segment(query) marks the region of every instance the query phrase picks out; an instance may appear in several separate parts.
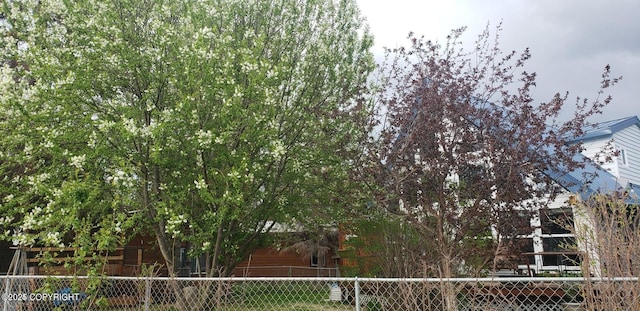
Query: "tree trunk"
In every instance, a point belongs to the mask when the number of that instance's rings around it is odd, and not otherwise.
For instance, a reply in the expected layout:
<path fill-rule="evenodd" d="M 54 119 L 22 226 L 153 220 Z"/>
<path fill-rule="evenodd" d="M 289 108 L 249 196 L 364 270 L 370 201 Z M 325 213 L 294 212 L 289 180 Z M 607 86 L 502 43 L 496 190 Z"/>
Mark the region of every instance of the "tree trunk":
<path fill-rule="evenodd" d="M 455 284 L 449 279 L 453 276 L 452 265 L 452 261 L 449 255 L 442 257 L 441 262 L 441 287 L 443 303 L 444 310 L 449 311 L 457 311 L 457 293 Z"/>

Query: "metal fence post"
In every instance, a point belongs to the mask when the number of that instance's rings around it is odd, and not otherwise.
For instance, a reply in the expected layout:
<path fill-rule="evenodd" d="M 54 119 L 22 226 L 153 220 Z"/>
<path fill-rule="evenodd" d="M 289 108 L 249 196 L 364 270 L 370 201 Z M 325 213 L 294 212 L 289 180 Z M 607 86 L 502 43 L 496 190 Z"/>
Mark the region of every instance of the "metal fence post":
<path fill-rule="evenodd" d="M 360 311 L 361 310 L 360 305 L 360 287 L 358 279 L 358 277 L 355 277 L 355 281 L 354 279 L 355 284 L 354 288 L 355 292 L 355 301 L 356 311 Z"/>
<path fill-rule="evenodd" d="M 151 300 L 151 278 L 149 277 L 148 276 L 145 280 L 145 292 L 144 305 L 144 309 L 145 311 L 149 311 Z"/>
<path fill-rule="evenodd" d="M 9 281 L 9 277 L 6 277 L 5 280 L 5 289 L 3 297 L 3 311 L 8 311 L 9 289 L 10 285 Z"/>

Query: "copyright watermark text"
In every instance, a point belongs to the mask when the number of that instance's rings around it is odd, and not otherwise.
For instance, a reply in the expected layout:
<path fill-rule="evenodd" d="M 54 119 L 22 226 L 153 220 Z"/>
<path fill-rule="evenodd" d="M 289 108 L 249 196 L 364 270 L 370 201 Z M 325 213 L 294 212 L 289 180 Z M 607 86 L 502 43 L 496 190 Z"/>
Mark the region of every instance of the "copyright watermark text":
<path fill-rule="evenodd" d="M 74 301 L 78 301 L 82 300 L 81 294 L 77 293 L 4 293 L 1 295 L 2 301 L 67 301 L 69 302 Z"/>

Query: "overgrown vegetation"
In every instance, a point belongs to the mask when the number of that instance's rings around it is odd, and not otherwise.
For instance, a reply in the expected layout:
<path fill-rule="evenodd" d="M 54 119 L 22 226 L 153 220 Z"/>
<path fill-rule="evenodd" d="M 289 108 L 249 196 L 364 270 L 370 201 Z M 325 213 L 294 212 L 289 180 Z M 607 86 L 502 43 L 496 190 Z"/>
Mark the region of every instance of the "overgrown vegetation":
<path fill-rule="evenodd" d="M 580 293 L 583 297 L 585 310 L 636 310 L 640 308 L 640 281 L 629 278 L 640 276 L 640 224 L 639 202 L 637 194 L 626 191 L 620 191 L 594 196 L 586 201 L 580 202 L 576 208 L 577 212 L 576 227 L 575 233 L 578 241 L 578 247 L 586 252 L 583 262 L 583 274 L 587 277 L 605 278 L 599 281 L 587 283 Z"/>

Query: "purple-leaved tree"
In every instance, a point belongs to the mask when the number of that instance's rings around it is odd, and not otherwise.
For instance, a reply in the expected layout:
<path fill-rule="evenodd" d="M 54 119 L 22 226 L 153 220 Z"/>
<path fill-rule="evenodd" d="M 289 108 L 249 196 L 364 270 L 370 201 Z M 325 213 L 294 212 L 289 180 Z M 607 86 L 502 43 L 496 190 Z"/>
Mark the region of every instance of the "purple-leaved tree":
<path fill-rule="evenodd" d="M 464 49 L 460 38 L 465 28 L 454 30 L 444 43 L 428 41 L 410 34 L 410 47 L 387 50 L 386 60 L 380 67 L 383 82 L 377 97 L 379 115 L 372 119 L 375 141 L 370 153 L 373 161 L 364 174 L 377 193 L 375 206 L 397 216 L 413 229 L 425 243 L 423 249 L 409 248 L 420 253 L 411 254 L 411 258 L 419 258 L 412 269 L 406 269 L 403 276 L 426 276 L 449 277 L 472 275 L 497 267 L 503 258 L 510 258 L 518 252 L 517 235 L 531 233 L 530 220 L 533 212 L 548 205 L 561 190 L 544 172 L 551 168 L 573 169 L 583 165 L 572 157 L 583 147 L 579 144 L 568 144 L 568 138 L 580 136 L 590 117 L 601 112 L 612 99 L 603 92 L 620 79 L 610 77 L 609 66 L 605 67 L 601 87 L 595 99 L 577 98 L 574 106 L 567 94 L 557 94 L 548 101 L 534 101 L 531 94 L 536 85 L 536 74 L 525 70 L 525 64 L 531 56 L 530 51 L 504 53 L 499 47 L 499 25 L 494 35 L 488 29 L 480 34 L 472 49 Z M 574 115 L 566 116 L 567 109 L 572 109 Z"/>

